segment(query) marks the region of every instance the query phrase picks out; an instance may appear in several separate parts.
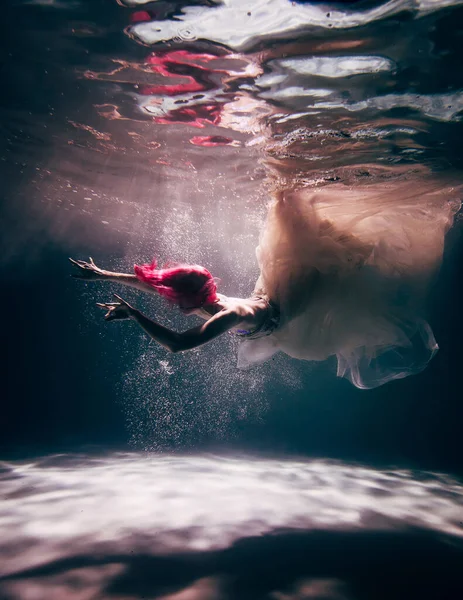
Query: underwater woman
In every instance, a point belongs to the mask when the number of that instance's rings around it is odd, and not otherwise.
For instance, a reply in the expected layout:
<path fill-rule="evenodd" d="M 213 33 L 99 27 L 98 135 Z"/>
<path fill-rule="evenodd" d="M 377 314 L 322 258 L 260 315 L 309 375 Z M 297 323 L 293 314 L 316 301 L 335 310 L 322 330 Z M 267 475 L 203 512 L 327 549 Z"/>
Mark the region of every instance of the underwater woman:
<path fill-rule="evenodd" d="M 116 273 L 99 268 L 93 261 L 72 260 L 78 278 L 94 281 L 108 281 L 159 294 L 186 313 L 201 316 L 206 322 L 182 333 L 177 333 L 152 320 L 117 295 L 114 302 L 98 303 L 106 311 L 105 320 L 132 320 L 153 339 L 171 352 L 180 352 L 197 347 L 228 332 L 241 337 L 238 355 L 238 367 L 246 367 L 266 360 L 280 350 L 297 359 L 320 362 L 335 354 L 338 362 L 337 375 L 346 378 L 359 388 L 372 388 L 423 370 L 439 348 L 430 327 L 423 315 L 426 292 L 441 263 L 445 237 L 460 203 L 451 199 L 456 190 L 423 179 L 418 184 L 416 179 L 363 186 L 354 190 L 338 183 L 317 189 L 282 189 L 274 193 L 256 252 L 261 274 L 249 298 L 232 298 L 217 293 L 216 279 L 203 266 L 179 264 L 158 268 L 156 262 L 134 266 L 134 274 Z"/>

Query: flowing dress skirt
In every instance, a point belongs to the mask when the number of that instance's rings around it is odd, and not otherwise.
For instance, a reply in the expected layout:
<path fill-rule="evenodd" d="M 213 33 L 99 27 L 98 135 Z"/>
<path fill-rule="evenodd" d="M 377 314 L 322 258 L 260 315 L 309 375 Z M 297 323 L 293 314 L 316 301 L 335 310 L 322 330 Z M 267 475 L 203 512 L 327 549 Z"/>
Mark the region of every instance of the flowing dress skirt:
<path fill-rule="evenodd" d="M 240 344 L 238 366 L 243 367 L 266 360 L 279 350 L 298 359 L 321 362 L 334 354 L 338 359 L 338 376 L 345 377 L 359 388 L 372 388 L 423 370 L 438 348 L 434 335 L 422 312 L 426 291 L 442 260 L 445 236 L 459 207 L 458 193 L 453 189 L 424 180 L 419 183 L 402 181 L 353 189 L 338 184 L 319 189 L 279 192 L 270 207 L 257 251 L 261 273 L 255 292 L 265 294 L 280 307 L 281 317 L 280 325 L 270 336 L 245 340 Z"/>

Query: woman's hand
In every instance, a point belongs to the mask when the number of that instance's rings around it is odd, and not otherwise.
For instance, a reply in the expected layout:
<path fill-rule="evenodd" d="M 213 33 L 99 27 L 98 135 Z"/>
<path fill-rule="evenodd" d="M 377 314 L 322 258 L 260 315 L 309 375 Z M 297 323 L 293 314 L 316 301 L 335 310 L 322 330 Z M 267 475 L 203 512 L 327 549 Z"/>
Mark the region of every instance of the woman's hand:
<path fill-rule="evenodd" d="M 107 272 L 100 268 L 96 266 L 92 258 L 90 257 L 88 262 L 80 260 L 69 259 L 72 264 L 76 269 L 72 277 L 85 280 L 101 280 L 106 278 Z"/>
<path fill-rule="evenodd" d="M 110 303 L 97 303 L 97 307 L 107 310 L 107 312 L 104 317 L 106 321 L 114 320 L 118 320 L 129 319 L 135 314 L 136 310 L 116 294 L 112 294 L 117 301 Z"/>

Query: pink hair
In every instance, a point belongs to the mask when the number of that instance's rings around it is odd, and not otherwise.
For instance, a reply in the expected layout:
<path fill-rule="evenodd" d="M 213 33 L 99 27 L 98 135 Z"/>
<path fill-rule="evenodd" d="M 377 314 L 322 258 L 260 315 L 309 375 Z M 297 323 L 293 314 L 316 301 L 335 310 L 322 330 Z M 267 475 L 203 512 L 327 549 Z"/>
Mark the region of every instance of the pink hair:
<path fill-rule="evenodd" d="M 202 266 L 179 264 L 157 270 L 157 264 L 154 259 L 151 264 L 134 265 L 134 272 L 138 279 L 148 284 L 169 301 L 178 305 L 181 309 L 186 310 L 194 309 L 217 300 L 216 283 L 210 272 Z"/>

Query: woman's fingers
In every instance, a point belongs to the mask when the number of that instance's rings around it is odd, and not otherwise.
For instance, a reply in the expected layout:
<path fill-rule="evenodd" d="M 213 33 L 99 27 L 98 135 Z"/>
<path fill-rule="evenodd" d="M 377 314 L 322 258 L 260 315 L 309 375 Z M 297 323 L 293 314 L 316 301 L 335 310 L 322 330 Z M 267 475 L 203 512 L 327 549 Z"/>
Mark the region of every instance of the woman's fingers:
<path fill-rule="evenodd" d="M 102 309 L 107 311 L 104 316 L 105 320 L 110 320 L 123 319 L 128 318 L 128 314 L 126 310 L 124 305 L 118 302 L 116 303 L 96 303 L 96 306 Z"/>
<path fill-rule="evenodd" d="M 129 314 L 128 310 L 130 307 L 118 296 L 115 294 L 113 295 L 119 300 L 116 302 L 96 303 L 96 306 L 107 311 L 104 316 L 105 320 L 125 319 L 129 318 Z"/>
<path fill-rule="evenodd" d="M 81 260 L 75 260 L 71 258 L 69 258 L 69 260 L 73 265 L 85 270 L 93 271 L 97 268 L 96 265 L 91 257 L 89 257 L 90 262 L 85 261 Z"/>
<path fill-rule="evenodd" d="M 77 266 L 82 266 L 86 264 L 89 264 L 84 261 L 80 260 L 76 260 L 69 257 L 68 260 L 73 264 Z"/>
<path fill-rule="evenodd" d="M 79 269 L 85 269 L 85 265 L 84 261 L 76 260 L 69 258 L 69 260 L 73 266 L 77 267 Z"/>
<path fill-rule="evenodd" d="M 72 265 L 77 268 L 77 272 L 83 274 L 82 271 L 86 271 L 86 274 L 94 273 L 95 269 L 88 263 L 82 260 L 74 260 L 72 258 L 68 259 L 70 260 Z"/>
<path fill-rule="evenodd" d="M 127 302 L 121 298 L 121 297 L 114 293 L 113 296 L 115 298 L 118 300 L 118 303 L 124 306 L 129 306 Z"/>

